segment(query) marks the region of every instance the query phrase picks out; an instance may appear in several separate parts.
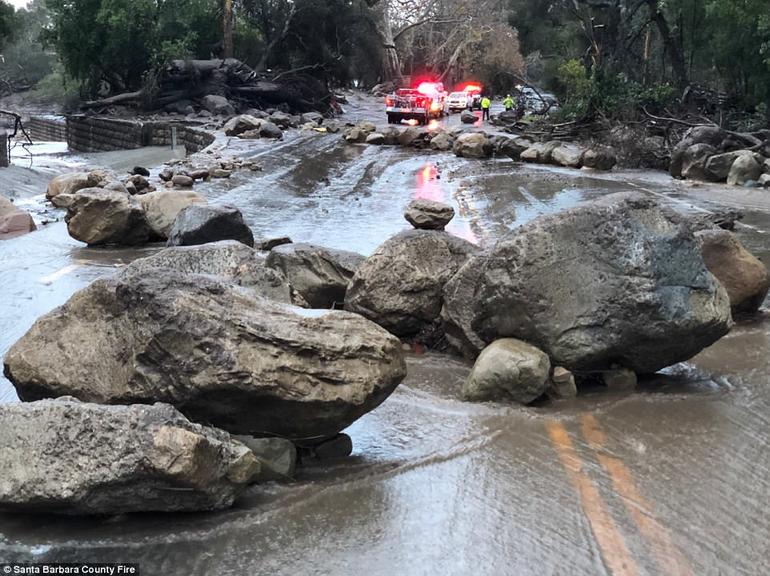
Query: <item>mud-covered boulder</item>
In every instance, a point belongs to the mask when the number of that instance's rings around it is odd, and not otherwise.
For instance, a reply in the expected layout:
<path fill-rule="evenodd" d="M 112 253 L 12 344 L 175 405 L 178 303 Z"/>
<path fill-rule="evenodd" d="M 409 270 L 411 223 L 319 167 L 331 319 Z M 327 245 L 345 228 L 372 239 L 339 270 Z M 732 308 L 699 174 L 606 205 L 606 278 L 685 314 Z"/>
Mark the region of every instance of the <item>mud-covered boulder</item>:
<path fill-rule="evenodd" d="M 618 194 L 535 220 L 508 234 L 488 252 L 472 258 L 445 287 L 443 317 L 449 342 L 472 358 L 496 339 L 510 337 L 526 341 L 547 353 L 554 364 L 573 370 L 604 370 L 618 364 L 639 373 L 649 373 L 688 359 L 726 334 L 732 325 L 729 298 L 724 288 L 707 269 L 700 252 L 700 244 L 685 220 L 672 218 L 649 197 L 636 194 Z"/>
<path fill-rule="evenodd" d="M 443 287 L 477 249 L 473 244 L 444 232 L 425 230 L 411 230 L 392 237 L 383 244 L 363 263 L 354 276 L 346 296 L 345 309 L 360 314 L 399 336 L 411 335 L 432 324 L 439 318 L 443 300 L 442 295 Z"/>
<path fill-rule="evenodd" d="M 610 171 L 617 163 L 617 156 L 612 150 L 606 147 L 595 147 L 585 151 L 582 158 L 583 167 L 601 171 Z"/>
<path fill-rule="evenodd" d="M 244 222 L 242 213 L 237 208 L 230 206 L 212 206 L 200 204 L 194 204 L 181 211 L 175 220 L 169 235 L 167 246 L 184 246 L 204 244 L 225 240 L 235 240 L 252 247 L 254 246 L 254 239 L 252 231 Z"/>
<path fill-rule="evenodd" d="M 83 403 L 70 399 L 0 405 L 0 463 L 3 473 L 0 483 L 0 509 L 16 512 L 71 514 L 113 514 L 156 511 L 200 511 L 228 508 L 260 471 L 259 461 L 247 447 L 233 439 L 225 432 L 191 423 L 171 406 L 163 404 L 140 406 L 109 406 Z"/>
<path fill-rule="evenodd" d="M 548 388 L 551 364 L 547 355 L 535 347 L 516 339 L 501 339 L 490 344 L 479 356 L 468 379 L 463 387 L 462 393 L 465 399 L 471 401 L 511 400 L 524 404 L 529 404 L 544 394 Z"/>
<path fill-rule="evenodd" d="M 239 136 L 245 132 L 252 130 L 258 130 L 264 122 L 264 120 L 247 114 L 243 114 L 230 119 L 224 126 L 223 130 L 227 136 L 234 137 Z"/>
<path fill-rule="evenodd" d="M 330 438 L 385 400 L 406 375 L 401 343 L 384 330 L 360 316 L 339 311 L 308 311 L 267 300 L 219 278 L 166 271 L 156 274 L 122 274 L 114 278 L 99 280 L 74 295 L 65 305 L 42 317 L 6 354 L 4 371 L 23 401 L 68 395 L 90 402 L 116 404 L 165 402 L 174 405 L 191 420 L 215 426 L 236 434 L 284 437 L 295 440 Z"/>
<path fill-rule="evenodd" d="M 272 249 L 267 258 L 267 266 L 283 273 L 291 286 L 311 308 L 342 308 L 349 282 L 365 258 L 358 253 L 331 249 L 304 243 L 292 243 L 278 246 Z"/>
<path fill-rule="evenodd" d="M 15 206 L 12 202 L 1 196 L 0 197 L 0 239 L 26 234 L 37 229 L 31 215 Z"/>
<path fill-rule="evenodd" d="M 731 167 L 727 179 L 727 184 L 732 185 L 737 185 L 741 186 L 745 184 L 749 181 L 754 181 L 758 180 L 762 173 L 762 166 L 755 158 L 753 154 L 741 154 L 736 158 Z"/>
<path fill-rule="evenodd" d="M 479 121 L 479 117 L 470 110 L 463 110 L 460 116 L 460 119 L 463 124 L 473 124 Z"/>
<path fill-rule="evenodd" d="M 480 159 L 491 157 L 494 147 L 490 139 L 484 133 L 466 133 L 461 135 L 456 139 L 453 149 L 455 155 L 459 157 Z"/>
<path fill-rule="evenodd" d="M 440 132 L 431 138 L 429 147 L 433 150 L 442 151 L 448 151 L 453 149 L 454 140 L 448 133 L 444 132 Z"/>
<path fill-rule="evenodd" d="M 202 245 L 171 247 L 149 257 L 136 260 L 124 269 L 124 274 L 143 275 L 162 274 L 166 271 L 188 274 L 200 274 L 213 276 L 251 291 L 256 295 L 278 302 L 292 304 L 291 289 L 283 274 L 267 267 L 265 263 L 265 257 L 255 250 L 240 242 L 233 240 L 227 240 Z"/>
<path fill-rule="evenodd" d="M 555 147 L 551 153 L 551 162 L 557 165 L 573 168 L 580 168 L 582 165 L 582 160 L 584 152 L 584 149 L 574 144 L 568 143 L 563 143 L 559 146 Z"/>
<path fill-rule="evenodd" d="M 728 293 L 733 313 L 756 311 L 763 302 L 770 288 L 770 276 L 765 265 L 745 248 L 735 235 L 726 230 L 713 228 L 700 231 L 696 234 L 701 243 L 701 248 L 704 260 L 709 270 L 723 285 Z"/>
<path fill-rule="evenodd" d="M 151 229 L 142 206 L 135 198 L 123 192 L 97 188 L 87 188 L 70 195 L 60 195 L 56 198 L 62 201 L 66 200 L 67 212 L 65 219 L 70 236 L 89 245 L 103 245 L 107 244 L 126 245 L 139 245 L 147 242 L 151 235 Z"/>
<path fill-rule="evenodd" d="M 424 199 L 417 199 L 410 202 L 405 211 L 404 216 L 407 221 L 416 229 L 437 230 L 443 230 L 455 216 L 455 209 L 451 206 L 440 202 Z"/>
<path fill-rule="evenodd" d="M 63 174 L 55 177 L 49 182 L 46 192 L 46 198 L 51 201 L 56 205 L 55 199 L 60 195 L 69 195 L 86 188 L 101 187 L 105 186 L 114 179 L 113 175 L 108 172 L 101 170 L 95 170 L 90 172 L 80 172 Z"/>
<path fill-rule="evenodd" d="M 175 221 L 180 213 L 186 208 L 195 204 L 206 204 L 206 199 L 198 193 L 187 190 L 161 190 L 136 197 L 145 212 L 147 221 L 154 237 L 167 239 Z"/>

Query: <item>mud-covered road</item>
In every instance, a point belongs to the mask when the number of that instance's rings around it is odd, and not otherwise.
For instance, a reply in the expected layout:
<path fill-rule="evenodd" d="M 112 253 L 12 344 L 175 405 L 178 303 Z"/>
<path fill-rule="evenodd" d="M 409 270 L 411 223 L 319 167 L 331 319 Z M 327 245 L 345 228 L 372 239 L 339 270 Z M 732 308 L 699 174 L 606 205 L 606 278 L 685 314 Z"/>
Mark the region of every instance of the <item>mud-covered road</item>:
<path fill-rule="evenodd" d="M 410 357 L 408 379 L 385 404 L 350 427 L 355 456 L 329 466 L 304 469 L 294 484 L 257 486 L 235 508 L 225 513 L 85 519 L 0 515 L 0 561 L 137 562 L 145 574 L 188 575 L 561 575 L 760 575 L 770 573 L 770 319 L 764 314 L 741 321 L 730 335 L 688 363 L 674 367 L 630 393 L 583 390 L 577 399 L 525 407 L 461 403 L 458 390 L 470 367 L 451 357 L 431 354 Z M 658 173 L 616 171 L 604 174 L 521 165 L 508 160 L 468 161 L 446 153 L 345 145 L 339 136 L 295 131 L 280 143 L 236 143 L 243 155 L 260 159 L 263 173 L 239 172 L 229 180 L 197 187 L 213 202 L 237 205 L 258 236 L 290 235 L 293 239 L 368 253 L 392 234 L 408 227 L 401 214 L 409 199 L 423 197 L 449 202 L 459 212 L 449 231 L 479 244 L 489 244 L 512 227 L 592 197 L 628 189 L 647 189 L 685 210 L 711 210 L 720 205 L 744 209 L 746 216 L 738 231 L 743 243 L 767 264 L 769 260 L 770 202 L 764 191 L 680 183 Z M 61 221 L 29 235 L 0 243 L 0 355 L 42 314 L 67 300 L 74 291 L 135 258 L 156 250 L 94 250 L 70 239 Z M 353 104 L 351 118 L 371 117 L 374 106 Z M 1 380 L 0 401 L 16 401 L 12 386 Z"/>

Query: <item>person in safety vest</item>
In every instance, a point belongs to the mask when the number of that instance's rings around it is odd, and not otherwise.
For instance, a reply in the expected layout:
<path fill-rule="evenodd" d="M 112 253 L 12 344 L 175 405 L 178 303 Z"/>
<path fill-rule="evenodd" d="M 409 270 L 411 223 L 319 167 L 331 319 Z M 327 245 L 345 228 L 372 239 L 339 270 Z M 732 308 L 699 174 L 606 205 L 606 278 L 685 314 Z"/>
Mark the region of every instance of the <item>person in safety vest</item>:
<path fill-rule="evenodd" d="M 491 100 L 486 96 L 484 96 L 481 101 L 482 115 L 482 121 L 490 119 L 490 112 Z"/>
<path fill-rule="evenodd" d="M 503 101 L 503 104 L 506 111 L 510 111 L 513 109 L 514 105 L 514 101 L 510 94 L 509 93 Z"/>

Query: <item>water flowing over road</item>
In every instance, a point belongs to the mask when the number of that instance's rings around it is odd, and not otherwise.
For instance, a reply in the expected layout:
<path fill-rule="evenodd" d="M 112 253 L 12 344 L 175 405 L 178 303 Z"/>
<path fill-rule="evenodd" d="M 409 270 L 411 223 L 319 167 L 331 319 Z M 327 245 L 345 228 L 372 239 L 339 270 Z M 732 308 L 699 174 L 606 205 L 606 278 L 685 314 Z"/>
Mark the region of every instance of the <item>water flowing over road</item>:
<path fill-rule="evenodd" d="M 410 356 L 408 378 L 385 404 L 350 427 L 355 454 L 347 460 L 302 469 L 295 483 L 254 487 L 231 511 L 213 514 L 157 515 L 80 519 L 0 514 L 0 561 L 137 562 L 145 574 L 188 575 L 222 574 L 515 575 L 713 575 L 770 573 L 770 329 L 770 317 L 762 313 L 740 321 L 731 334 L 692 360 L 642 382 L 635 391 L 582 390 L 579 398 L 524 407 L 461 402 L 459 391 L 470 365 L 453 357 L 433 353 Z M 448 231 L 480 245 L 488 245 L 509 230 L 532 219 L 611 192 L 643 189 L 686 211 L 712 210 L 720 205 L 741 208 L 746 215 L 737 232 L 747 248 L 766 263 L 770 262 L 770 202 L 763 191 L 681 183 L 658 173 L 621 171 L 605 174 L 517 164 L 510 160 L 470 161 L 445 153 L 345 144 L 339 136 L 295 131 L 280 143 L 237 143 L 245 156 L 261 161 L 263 173 L 237 172 L 232 178 L 196 186 L 211 202 L 238 206 L 257 236 L 290 235 L 293 239 L 370 254 L 387 237 L 409 227 L 401 215 L 410 198 L 427 198 L 452 203 L 458 214 Z M 69 238 L 63 222 L 55 222 L 34 233 L 0 243 L 0 354 L 4 354 L 39 316 L 67 300 L 74 291 L 161 247 L 119 250 L 91 249 Z M 17 401 L 11 384 L 0 378 L 0 403 Z M 26 195 L 27 205 L 41 205 L 41 198 Z"/>

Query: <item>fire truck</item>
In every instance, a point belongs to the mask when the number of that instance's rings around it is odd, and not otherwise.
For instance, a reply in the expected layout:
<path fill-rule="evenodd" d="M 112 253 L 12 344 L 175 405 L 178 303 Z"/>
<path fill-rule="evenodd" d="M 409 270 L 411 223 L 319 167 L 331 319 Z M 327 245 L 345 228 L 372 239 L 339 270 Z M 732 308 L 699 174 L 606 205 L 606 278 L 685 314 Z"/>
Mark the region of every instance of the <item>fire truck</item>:
<path fill-rule="evenodd" d="M 438 82 L 422 82 L 416 88 L 406 89 L 400 89 L 385 98 L 386 110 L 389 123 L 399 123 L 403 120 L 414 121 L 422 125 L 427 124 L 433 119 L 442 118 L 446 113 L 447 94 L 442 83 Z"/>

